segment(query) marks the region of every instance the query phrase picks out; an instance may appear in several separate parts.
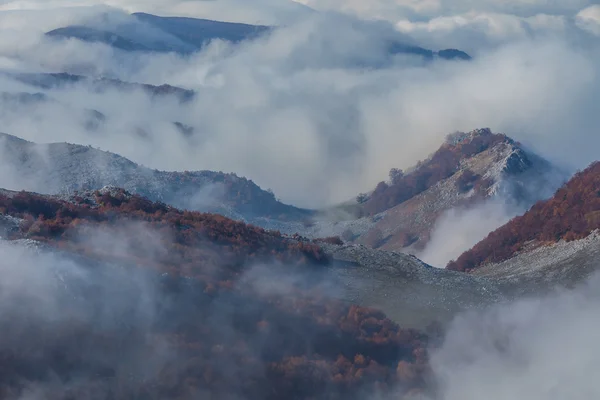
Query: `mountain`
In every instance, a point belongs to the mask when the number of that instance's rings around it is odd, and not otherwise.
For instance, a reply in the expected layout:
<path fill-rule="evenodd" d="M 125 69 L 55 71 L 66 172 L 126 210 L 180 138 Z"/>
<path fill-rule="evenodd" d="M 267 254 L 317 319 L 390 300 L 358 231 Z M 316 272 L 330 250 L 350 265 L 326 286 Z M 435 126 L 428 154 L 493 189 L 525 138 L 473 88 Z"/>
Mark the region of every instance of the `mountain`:
<path fill-rule="evenodd" d="M 6 398 L 13 398 L 43 385 L 52 398 L 82 398 L 92 394 L 101 398 L 199 398 L 206 397 L 260 399 L 301 398 L 336 399 L 359 399 L 366 393 L 386 395 L 426 389 L 428 336 L 418 331 L 400 328 L 379 311 L 336 300 L 323 291 L 324 273 L 332 264 L 317 245 L 305 243 L 219 216 L 181 211 L 111 187 L 62 199 L 23 192 L 0 191 L 0 224 L 4 230 L 1 290 L 4 304 L 20 304 L 2 313 L 0 324 L 4 333 L 0 341 L 0 392 Z"/>
<path fill-rule="evenodd" d="M 262 34 L 268 33 L 272 28 L 267 26 L 225 22 L 202 19 L 182 17 L 162 17 L 145 13 L 134 13 L 133 16 L 139 20 L 149 24 L 156 28 L 168 33 L 191 45 L 196 49 L 200 49 L 210 40 L 218 39 L 236 43 L 254 38 Z"/>
<path fill-rule="evenodd" d="M 191 100 L 195 97 L 195 92 L 191 90 L 165 84 L 159 86 L 147 84 L 133 83 L 104 77 L 94 78 L 74 74 L 64 73 L 5 73 L 2 74 L 20 82 L 43 90 L 54 89 L 61 89 L 76 84 L 84 84 L 89 86 L 94 92 L 102 92 L 108 89 L 115 89 L 125 91 L 141 90 L 151 96 L 175 96 L 182 102 L 186 102 Z M 42 94 L 36 93 L 27 95 L 27 96 L 37 100 L 49 100 Z"/>
<path fill-rule="evenodd" d="M 187 54 L 199 50 L 212 40 L 218 39 L 235 43 L 252 39 L 269 32 L 272 28 L 265 26 L 243 24 L 182 17 L 162 17 L 144 13 L 132 13 L 133 21 L 119 24 L 112 30 L 106 30 L 93 26 L 69 26 L 53 30 L 46 33 L 48 37 L 63 39 L 72 38 L 88 42 L 93 42 L 103 43 L 124 51 L 173 52 Z M 148 27 L 163 34 L 162 39 L 149 38 L 139 33 Z"/>
<path fill-rule="evenodd" d="M 513 219 L 505 225 L 492 232 L 484 239 L 447 266 L 448 269 L 497 276 L 506 275 L 516 279 L 522 276 L 531 276 L 540 282 L 544 280 L 578 281 L 600 266 L 600 162 L 595 162 L 585 170 L 578 173 L 548 200 L 538 202 L 523 215 Z"/>
<path fill-rule="evenodd" d="M 216 21 L 183 17 L 164 17 L 143 13 L 133 13 L 134 21 L 129 23 L 121 23 L 109 30 L 95 26 L 83 26 L 79 25 L 63 27 L 47 32 L 46 36 L 58 39 L 77 39 L 85 42 L 106 44 L 117 49 L 125 51 L 160 52 L 174 52 L 182 54 L 187 54 L 201 50 L 209 42 L 216 39 L 236 43 L 257 38 L 268 33 L 277 28 L 273 27 Z M 398 40 L 389 40 L 384 47 L 389 55 L 400 55 L 404 54 L 421 56 L 426 60 L 437 58 L 448 60 L 471 60 L 470 56 L 466 53 L 457 49 L 447 49 L 435 51 L 413 45 L 409 45 Z M 163 39 L 151 39 L 139 33 L 149 27 L 163 34 Z"/>
<path fill-rule="evenodd" d="M 240 220 L 260 222 L 264 219 L 302 221 L 312 215 L 311 211 L 301 209 L 278 202 L 273 194 L 262 189 L 250 180 L 231 174 L 210 171 L 178 172 L 170 172 L 154 170 L 136 164 L 116 154 L 95 149 L 91 147 L 65 143 L 37 144 L 6 134 L 0 134 L 0 150 L 2 167 L 4 171 L 2 185 L 49 194 L 63 193 L 71 194 L 77 191 L 92 189 L 99 189 L 105 186 L 117 186 L 156 201 L 161 201 L 177 207 L 193 210 L 219 213 Z"/>
<path fill-rule="evenodd" d="M 380 182 L 372 192 L 358 196 L 356 204 L 340 207 L 361 218 L 334 222 L 316 221 L 313 227 L 303 232 L 309 235 L 341 235 L 344 240 L 383 250 L 401 250 L 405 252 L 419 252 L 427 245 L 440 217 L 449 210 L 466 209 L 498 197 L 518 208 L 525 209 L 539 199 L 550 197 L 566 174 L 532 152 L 524 149 L 522 145 L 503 134 L 493 133 L 488 129 L 480 129 L 467 133 L 457 133 L 448 136 L 444 144 L 426 160 L 420 162 L 413 168 L 406 172 L 396 169 L 391 169 L 389 182 Z"/>
<path fill-rule="evenodd" d="M 419 46 L 412 46 L 399 42 L 392 42 L 388 47 L 389 53 L 393 55 L 400 55 L 405 54 L 422 56 L 425 60 L 432 60 L 436 58 L 440 58 L 446 60 L 458 60 L 467 61 L 472 59 L 472 57 L 463 51 L 456 49 L 446 49 L 438 51 L 435 51 L 423 48 Z"/>
<path fill-rule="evenodd" d="M 19 301 L 20 308 L 2 314 L 0 325 L 5 333 L 0 340 L 0 393 L 17 396 L 27 389 L 59 379 L 51 388 L 56 398 L 116 393 L 115 398 L 138 396 L 162 398 L 217 395 L 221 398 L 277 399 L 281 398 L 360 399 L 367 393 L 380 396 L 429 393 L 436 389 L 430 378 L 428 349 L 437 346 L 441 328 L 461 310 L 479 308 L 539 290 L 534 286 L 506 275 L 467 273 L 434 268 L 410 255 L 344 244 L 333 238 L 314 240 L 268 231 L 217 215 L 178 210 L 113 187 L 58 196 L 0 190 L 0 249 L 3 255 L 1 291 L 5 305 Z M 596 183 L 590 187 L 587 173 L 580 180 L 587 196 L 600 195 Z M 388 310 L 395 321 L 407 321 L 400 326 L 385 316 Z M 597 243 L 587 249 L 600 249 Z"/>

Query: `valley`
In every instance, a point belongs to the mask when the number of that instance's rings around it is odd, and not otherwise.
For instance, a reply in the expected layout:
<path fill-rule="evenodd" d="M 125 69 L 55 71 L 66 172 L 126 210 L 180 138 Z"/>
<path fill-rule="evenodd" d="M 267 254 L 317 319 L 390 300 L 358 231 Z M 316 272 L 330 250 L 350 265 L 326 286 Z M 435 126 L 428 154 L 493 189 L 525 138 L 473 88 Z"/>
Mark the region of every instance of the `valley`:
<path fill-rule="evenodd" d="M 597 117 L 600 9 L 591 1 L 558 5 L 541 2 L 413 2 L 289 1 L 242 3 L 238 0 L 79 2 L 9 0 L 0 4 L 0 275 L 0 400 L 137 399 L 222 400 L 392 400 L 588 400 L 600 396 L 596 375 L 596 317 L 600 307 L 600 128 Z"/>

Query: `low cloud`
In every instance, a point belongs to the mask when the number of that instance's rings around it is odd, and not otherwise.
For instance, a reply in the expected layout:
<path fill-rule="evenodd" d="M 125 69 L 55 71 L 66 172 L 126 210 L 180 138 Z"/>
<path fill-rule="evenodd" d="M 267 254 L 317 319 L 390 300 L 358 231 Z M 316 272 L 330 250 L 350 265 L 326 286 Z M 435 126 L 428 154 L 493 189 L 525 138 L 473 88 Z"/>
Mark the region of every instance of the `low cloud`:
<path fill-rule="evenodd" d="M 411 43 L 421 43 L 384 22 L 368 22 L 328 12 L 303 18 L 259 40 L 236 46 L 217 41 L 199 53 L 185 57 L 172 54 L 127 54 L 100 44 L 85 44 L 75 40 L 53 41 L 28 32 L 35 23 L 35 11 L 21 13 L 21 24 L 13 24 L 9 38 L 22 31 L 25 41 L 0 40 L 0 61 L 9 68 L 31 71 L 64 71 L 160 85 L 166 83 L 197 90 L 194 101 L 181 105 L 176 99 L 152 98 L 142 91 L 125 93 L 117 90 L 95 91 L 85 84 L 45 91 L 59 103 L 26 107 L 0 116 L 4 131 L 38 142 L 66 141 L 99 147 L 122 155 L 153 168 L 173 170 L 221 170 L 247 176 L 265 188 L 271 188 L 283 201 L 306 207 L 317 207 L 353 198 L 357 193 L 370 190 L 386 176 L 390 167 L 407 168 L 436 149 L 450 131 L 489 127 L 530 145 L 542 155 L 573 170 L 584 167 L 595 158 L 600 139 L 594 133 L 598 126 L 595 109 L 600 91 L 600 48 L 586 36 L 568 36 L 557 28 L 552 35 L 522 35 L 519 30 L 536 31 L 540 26 L 561 25 L 560 18 L 548 17 L 548 23 L 531 18 L 525 28 L 517 20 L 518 33 L 478 51 L 476 59 L 468 63 L 437 61 L 428 65 L 410 57 L 389 57 L 381 43 L 390 37 Z M 96 110 L 107 116 L 105 123 L 92 134 L 81 127 L 81 109 Z M 449 27 L 454 46 L 468 48 L 471 39 L 456 24 Z M 4 90 L 36 91 L 40 90 L 4 79 L 0 83 Z M 189 139 L 177 132 L 174 121 L 195 127 L 195 134 Z M 494 23 L 480 23 L 473 17 L 477 28 L 493 37 Z M 130 18 L 116 10 L 113 19 Z M 95 10 L 105 16 L 107 8 Z"/>
<path fill-rule="evenodd" d="M 434 374 L 439 381 L 439 399 L 444 400 L 498 399 L 559 400 L 565 399 L 584 400 L 600 396 L 599 378 L 596 366 L 600 351 L 596 343 L 598 324 L 596 316 L 600 310 L 600 277 L 596 275 L 574 291 L 558 291 L 546 297 L 528 299 L 493 307 L 487 311 L 466 313 L 456 318 L 450 327 L 441 349 L 433 354 L 431 361 Z"/>
<path fill-rule="evenodd" d="M 378 0 L 367 2 L 356 0 L 296 0 L 300 3 L 305 4 L 319 10 L 334 10 L 354 14 L 364 18 L 384 19 L 395 22 L 401 19 L 425 20 L 442 16 L 458 15 L 470 12 L 487 12 L 527 17 L 539 14 L 558 15 L 573 15 L 584 8 L 593 4 L 594 0 L 576 0 L 565 2 L 558 2 L 550 0 L 509 0 L 505 1 L 489 0 L 479 1 L 467 0 Z"/>
<path fill-rule="evenodd" d="M 438 219 L 430 241 L 423 252 L 419 253 L 418 257 L 427 263 L 443 269 L 450 260 L 454 260 L 465 251 L 471 248 L 490 232 L 505 224 L 513 217 L 523 213 L 524 209 L 511 208 L 503 201 L 497 199 L 466 209 L 451 209 Z"/>
<path fill-rule="evenodd" d="M 600 36 L 600 5 L 593 5 L 582 10 L 577 14 L 576 19 L 578 26 L 587 31 L 597 36 Z"/>

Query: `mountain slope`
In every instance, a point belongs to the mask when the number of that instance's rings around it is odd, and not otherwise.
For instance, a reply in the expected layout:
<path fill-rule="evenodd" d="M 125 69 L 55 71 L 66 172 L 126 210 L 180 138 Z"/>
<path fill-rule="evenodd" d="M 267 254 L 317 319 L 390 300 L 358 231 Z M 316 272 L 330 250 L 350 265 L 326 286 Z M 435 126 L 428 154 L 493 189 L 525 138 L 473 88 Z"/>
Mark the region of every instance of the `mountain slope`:
<path fill-rule="evenodd" d="M 302 220 L 311 215 L 310 211 L 283 204 L 276 200 L 273 194 L 263 190 L 251 181 L 232 174 L 209 171 L 181 172 L 170 172 L 154 170 L 136 164 L 118 155 L 85 146 L 63 143 L 57 143 L 40 145 L 6 134 L 0 134 L 0 146 L 1 162 L 4 172 L 0 177 L 4 180 L 3 185 L 18 189 L 27 190 L 50 194 L 63 193 L 72 193 L 79 190 L 98 189 L 108 185 L 117 186 L 157 201 L 161 201 L 178 207 L 208 212 L 216 212 L 236 219 L 252 221 L 258 218 L 271 218 L 275 220 Z"/>
<path fill-rule="evenodd" d="M 487 271 L 493 272 L 499 262 L 505 267 L 510 265 L 513 258 L 515 262 L 527 258 L 527 254 L 535 254 L 546 251 L 550 254 L 563 250 L 568 253 L 576 253 L 587 250 L 586 242 L 590 242 L 597 246 L 597 236 L 593 233 L 600 228 L 600 162 L 596 162 L 583 171 L 578 173 L 551 198 L 537 203 L 523 215 L 515 218 L 505 225 L 494 231 L 470 250 L 461 255 L 457 260 L 448 264 L 449 269 L 464 271 L 469 271 L 488 265 Z M 597 252 L 592 252 L 589 257 L 592 264 L 600 265 Z M 562 258 L 558 256 L 547 260 L 548 266 L 553 265 Z M 568 262 L 569 257 L 563 257 Z M 571 266 L 577 268 L 576 264 Z"/>
<path fill-rule="evenodd" d="M 482 308 L 488 305 L 509 299 L 513 291 L 513 283 L 508 284 L 501 279 L 474 276 L 432 267 L 413 256 L 401 253 L 377 250 L 361 245 L 335 245 L 318 243 L 339 267 L 332 269 L 331 273 L 342 288 L 339 295 L 341 299 L 365 306 L 377 308 L 385 312 L 388 317 L 404 326 L 425 329 L 433 323 L 445 323 L 450 321 L 459 311 Z"/>
<path fill-rule="evenodd" d="M 427 336 L 414 330 L 400 328 L 378 311 L 336 301 L 319 288 L 330 262 L 318 246 L 300 242 L 219 216 L 182 211 L 112 188 L 82 194 L 64 200 L 30 193 L 0 192 L 0 223 L 10 244 L 1 243 L 3 255 L 0 265 L 4 278 L 0 285 L 4 305 L 10 305 L 12 312 L 1 313 L 0 324 L 4 333 L 0 342 L 0 391 L 6 399 L 17 397 L 36 387 L 46 387 L 57 398 L 80 398 L 92 393 L 101 398 L 191 398 L 206 397 L 260 399 L 298 398 L 343 399 L 361 398 L 365 393 L 386 395 L 425 387 Z M 23 245 L 38 249 L 34 252 L 22 250 Z M 19 248 L 18 253 L 8 248 L 9 244 Z"/>
<path fill-rule="evenodd" d="M 322 236 L 341 235 L 345 240 L 385 250 L 420 251 L 427 245 L 440 217 L 449 210 L 466 209 L 498 197 L 516 207 L 525 209 L 538 200 L 550 196 L 566 174 L 558 170 L 545 160 L 522 148 L 520 144 L 505 135 L 492 133 L 489 129 L 480 129 L 467 133 L 459 133 L 449 136 L 444 144 L 431 157 L 419 163 L 409 171 L 391 170 L 389 182 L 380 182 L 372 193 L 359 196 L 355 205 L 348 207 L 353 213 L 366 215 L 356 220 L 339 221 L 334 223 L 318 222 L 305 234 L 314 234 Z"/>

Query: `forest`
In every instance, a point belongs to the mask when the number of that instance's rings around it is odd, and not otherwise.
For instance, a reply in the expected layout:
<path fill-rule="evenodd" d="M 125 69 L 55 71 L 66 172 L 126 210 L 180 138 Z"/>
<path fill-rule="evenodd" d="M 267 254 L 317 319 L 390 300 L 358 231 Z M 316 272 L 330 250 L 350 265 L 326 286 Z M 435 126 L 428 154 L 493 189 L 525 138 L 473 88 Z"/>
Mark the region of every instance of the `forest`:
<path fill-rule="evenodd" d="M 384 211 L 404 202 L 428 189 L 437 183 L 454 175 L 459 169 L 461 160 L 480 153 L 500 142 L 515 143 L 504 134 L 494 134 L 487 130 L 481 130 L 481 133 L 460 141 L 445 144 L 441 147 L 428 159 L 418 163 L 414 170 L 406 174 L 396 169 L 390 170 L 390 183 L 380 182 L 370 196 L 362 202 L 362 209 L 366 215 L 373 215 Z M 484 188 L 490 183 L 469 171 L 460 179 L 459 190 L 464 191 L 475 186 L 479 188 Z"/>
<path fill-rule="evenodd" d="M 399 327 L 379 311 L 334 300 L 318 288 L 319 272 L 328 268 L 331 263 L 317 243 L 289 238 L 216 215 L 180 210 L 120 190 L 73 196 L 69 201 L 22 192 L 0 195 L 0 213 L 22 219 L 19 228 L 10 233 L 11 239 L 28 238 L 99 263 L 108 263 L 139 270 L 157 278 L 159 290 L 154 317 L 149 324 L 139 326 L 131 322 L 107 327 L 99 323 L 92 313 L 81 315 L 76 312 L 82 303 L 65 299 L 61 322 L 31 329 L 31 321 L 22 316 L 0 319 L 0 327 L 7 332 L 26 332 L 11 341 L 10 347 L 0 340 L 0 398 L 21 398 L 32 385 L 45 385 L 45 399 L 107 398 L 112 399 L 190 399 L 199 397 L 226 399 L 354 399 L 363 395 L 416 393 L 426 388 L 429 372 L 426 348 L 430 339 L 424 333 Z M 128 238 L 131 243 L 127 252 L 112 252 L 81 239 L 100 229 L 115 237 L 129 223 L 142 228 Z M 296 273 L 306 277 L 280 291 L 263 291 L 247 281 L 248 272 L 256 265 L 265 267 L 275 283 L 278 275 Z M 165 251 L 156 253 L 145 251 L 142 229 L 155 231 Z M 85 300 L 93 310 L 106 298 L 86 290 Z M 125 279 L 115 279 L 113 285 L 124 285 Z M 338 238 L 325 238 L 325 242 L 337 243 Z M 119 292 L 136 293 L 126 288 Z"/>
<path fill-rule="evenodd" d="M 452 261 L 447 265 L 448 269 L 459 271 L 469 271 L 488 263 L 497 263 L 508 259 L 528 245 L 542 246 L 562 240 L 571 241 L 584 238 L 594 231 L 600 228 L 600 162 L 595 162 L 586 169 L 578 173 L 565 185 L 557 191 L 553 197 L 545 201 L 538 202 L 528 211 L 524 215 L 514 218 L 505 225 L 494 231 L 468 251 L 462 254 L 456 261 Z"/>

